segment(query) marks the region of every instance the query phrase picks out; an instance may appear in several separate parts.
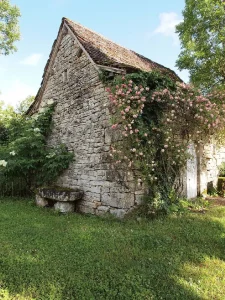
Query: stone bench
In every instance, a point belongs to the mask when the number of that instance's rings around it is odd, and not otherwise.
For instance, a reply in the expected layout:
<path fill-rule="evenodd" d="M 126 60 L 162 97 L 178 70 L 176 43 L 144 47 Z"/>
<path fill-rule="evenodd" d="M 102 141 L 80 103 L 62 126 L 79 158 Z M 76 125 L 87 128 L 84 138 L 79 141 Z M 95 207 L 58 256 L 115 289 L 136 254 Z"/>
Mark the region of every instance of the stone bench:
<path fill-rule="evenodd" d="M 82 191 L 78 189 L 73 189 L 54 187 L 44 187 L 46 188 L 41 188 L 37 189 L 36 194 L 36 205 L 42 207 L 54 207 L 54 209 L 59 211 L 63 213 L 72 212 L 74 212 L 75 208 L 75 201 L 81 200 L 83 196 L 83 191 Z"/>

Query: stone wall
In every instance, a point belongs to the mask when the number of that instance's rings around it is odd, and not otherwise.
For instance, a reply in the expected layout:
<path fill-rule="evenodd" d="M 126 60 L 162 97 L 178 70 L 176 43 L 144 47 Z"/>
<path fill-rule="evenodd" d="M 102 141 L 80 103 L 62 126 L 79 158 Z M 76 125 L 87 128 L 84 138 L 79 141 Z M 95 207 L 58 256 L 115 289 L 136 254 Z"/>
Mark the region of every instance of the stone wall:
<path fill-rule="evenodd" d="M 208 188 L 212 187 L 217 188 L 217 183 L 219 170 L 219 166 L 220 166 L 222 162 L 225 162 L 225 148 L 223 147 L 219 148 L 213 143 L 208 145 L 203 146 L 203 147 L 200 152 L 201 160 L 201 164 L 200 185 L 200 192 L 203 193 L 207 191 L 207 186 Z"/>
<path fill-rule="evenodd" d="M 84 191 L 84 198 L 78 205 L 77 209 L 83 212 L 90 213 L 94 213 L 99 215 L 108 211 L 118 216 L 122 216 L 130 209 L 140 202 L 142 191 L 135 191 L 137 189 L 131 175 L 122 171 L 118 172 L 113 169 L 113 165 L 110 160 L 109 151 L 113 136 L 110 123 L 109 100 L 103 84 L 99 79 L 99 73 L 83 51 L 80 57 L 79 46 L 68 33 L 62 40 L 61 44 L 54 63 L 53 68 L 42 98 L 41 106 L 51 99 L 57 102 L 53 120 L 54 124 L 52 132 L 49 138 L 49 145 L 57 145 L 61 143 L 66 144 L 69 150 L 74 152 L 75 156 L 75 162 L 71 164 L 68 170 L 66 170 L 58 180 L 57 184 L 61 186 L 73 188 L 78 188 Z"/>
<path fill-rule="evenodd" d="M 213 143 L 197 147 L 195 151 L 192 144 L 191 147 L 192 151 L 190 151 L 191 157 L 187 163 L 187 167 L 184 173 L 183 177 L 181 181 L 182 187 L 181 189 L 184 196 L 190 199 L 202 194 L 206 194 L 210 189 L 215 188 L 217 189 L 218 177 L 219 172 L 219 168 L 222 162 L 225 162 L 225 147 L 218 147 Z"/>

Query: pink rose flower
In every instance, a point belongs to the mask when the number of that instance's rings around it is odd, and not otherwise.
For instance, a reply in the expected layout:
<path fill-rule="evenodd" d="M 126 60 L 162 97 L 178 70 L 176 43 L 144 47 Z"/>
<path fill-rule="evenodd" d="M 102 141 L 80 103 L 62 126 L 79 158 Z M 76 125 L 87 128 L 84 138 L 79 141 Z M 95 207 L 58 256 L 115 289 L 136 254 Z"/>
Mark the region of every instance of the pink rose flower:
<path fill-rule="evenodd" d="M 118 125 L 119 124 L 113 124 L 111 128 L 114 129 L 116 129 Z"/>

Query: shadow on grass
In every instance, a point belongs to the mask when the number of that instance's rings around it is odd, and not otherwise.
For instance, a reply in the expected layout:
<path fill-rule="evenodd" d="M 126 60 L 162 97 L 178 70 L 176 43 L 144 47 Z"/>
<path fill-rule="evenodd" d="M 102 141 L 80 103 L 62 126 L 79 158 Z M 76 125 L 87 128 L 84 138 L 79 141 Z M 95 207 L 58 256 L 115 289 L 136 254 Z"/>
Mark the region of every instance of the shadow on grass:
<path fill-rule="evenodd" d="M 207 216 L 189 215 L 182 217 L 172 217 L 138 224 L 130 221 L 122 222 L 77 215 L 59 216 L 48 211 L 44 211 L 20 202 L 16 203 L 3 201 L 0 205 L 1 246 L 0 251 L 0 289 L 8 290 L 11 295 L 18 295 L 27 299 L 58 299 L 62 300 L 71 299 L 184 299 L 193 300 L 207 299 L 208 294 L 215 296 L 215 299 L 221 299 L 212 294 L 211 287 L 216 294 L 218 290 L 225 290 L 224 286 L 221 285 L 210 287 L 210 277 L 205 287 L 198 284 L 199 289 L 194 288 L 193 281 L 197 284 L 201 276 L 200 271 L 192 275 L 191 271 L 186 274 L 183 266 L 191 265 L 201 268 L 206 259 L 218 259 L 223 261 L 225 257 L 224 224 L 217 217 L 225 213 L 225 209 L 221 208 Z M 204 298 L 200 292 L 204 291 Z M 189 283 L 186 287 L 184 282 Z"/>

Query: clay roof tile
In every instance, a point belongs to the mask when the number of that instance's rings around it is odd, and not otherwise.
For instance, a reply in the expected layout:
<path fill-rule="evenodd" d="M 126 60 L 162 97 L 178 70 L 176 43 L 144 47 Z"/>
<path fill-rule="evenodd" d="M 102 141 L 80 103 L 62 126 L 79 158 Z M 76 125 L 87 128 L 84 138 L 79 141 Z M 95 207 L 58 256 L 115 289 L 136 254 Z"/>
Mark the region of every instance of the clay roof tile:
<path fill-rule="evenodd" d="M 85 27 L 66 18 L 62 18 L 76 36 L 81 44 L 86 50 L 94 62 L 97 64 L 110 67 L 122 68 L 137 69 L 148 72 L 156 70 L 164 74 L 167 74 L 174 79 L 181 81 L 181 79 L 177 76 L 175 72 L 135 52 L 131 50 L 125 48 L 111 41 L 99 34 Z"/>

